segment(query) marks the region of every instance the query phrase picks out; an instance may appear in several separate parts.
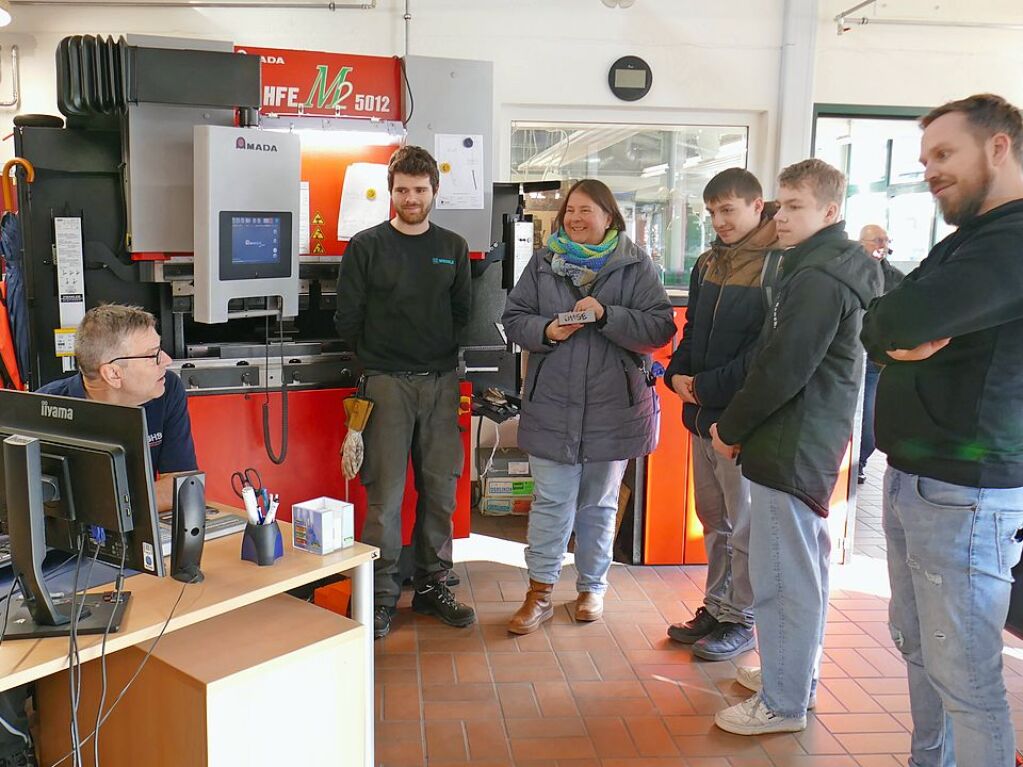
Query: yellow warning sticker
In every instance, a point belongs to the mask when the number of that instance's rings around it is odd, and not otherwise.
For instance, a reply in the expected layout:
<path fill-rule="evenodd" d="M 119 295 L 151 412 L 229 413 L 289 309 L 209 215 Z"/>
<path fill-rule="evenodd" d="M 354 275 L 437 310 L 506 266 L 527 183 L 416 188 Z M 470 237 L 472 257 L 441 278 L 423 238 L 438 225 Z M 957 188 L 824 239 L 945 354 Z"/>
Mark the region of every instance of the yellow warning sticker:
<path fill-rule="evenodd" d="M 446 162 L 441 162 L 439 165 L 440 172 L 446 174 L 451 172 L 452 168 L 450 163 Z"/>
<path fill-rule="evenodd" d="M 323 240 L 324 236 L 320 227 L 316 227 L 311 235 L 312 239 L 319 240 Z"/>
<path fill-rule="evenodd" d="M 317 242 L 314 247 L 312 251 L 313 254 L 322 254 L 325 252 L 324 247 L 322 242 Z"/>
<path fill-rule="evenodd" d="M 377 196 L 377 191 L 373 188 L 367 188 L 365 195 L 367 200 L 375 200 Z"/>
<path fill-rule="evenodd" d="M 321 225 L 325 222 L 322 216 L 319 212 L 315 212 L 314 216 L 312 221 L 313 225 Z"/>

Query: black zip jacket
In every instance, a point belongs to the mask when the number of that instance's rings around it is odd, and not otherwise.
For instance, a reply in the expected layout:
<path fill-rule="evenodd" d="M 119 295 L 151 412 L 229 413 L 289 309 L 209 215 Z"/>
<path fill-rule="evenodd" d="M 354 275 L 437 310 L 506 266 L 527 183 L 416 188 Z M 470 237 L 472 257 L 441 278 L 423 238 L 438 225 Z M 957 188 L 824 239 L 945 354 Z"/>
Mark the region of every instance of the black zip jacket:
<path fill-rule="evenodd" d="M 784 253 L 772 311 L 768 318 L 745 383 L 718 421 L 718 432 L 724 443 L 741 445 L 740 459 L 744 476 L 754 482 L 794 495 L 821 516 L 827 517 L 831 496 L 851 434 L 859 389 L 863 375 L 863 353 L 859 338 L 863 312 L 870 301 L 881 293 L 882 279 L 881 267 L 859 244 L 846 238 L 844 221 L 825 228 Z"/>
<path fill-rule="evenodd" d="M 760 285 L 766 253 L 776 245 L 777 238 L 772 217 L 778 206 L 773 204 L 766 211 L 760 226 L 736 244 L 729 246 L 717 240 L 698 260 L 691 271 L 688 299 L 681 341 L 671 358 L 663 379 L 669 390 L 673 374 L 694 376 L 695 393 L 699 404 L 684 403 L 683 408 L 683 423 L 689 431 L 701 437 L 710 437 L 709 429 L 742 386 L 755 350 L 755 345 L 764 323 L 766 302 Z"/>
<path fill-rule="evenodd" d="M 340 337 L 352 346 L 364 369 L 387 372 L 446 372 L 457 368 L 458 335 L 468 321 L 471 301 L 470 268 L 466 241 L 455 233 L 431 223 L 428 230 L 420 235 L 407 235 L 398 231 L 388 220 L 353 236 L 339 268 L 335 324 Z"/>
<path fill-rule="evenodd" d="M 974 218 L 935 246 L 927 258 L 890 293 L 873 303 L 865 318 L 862 339 L 872 359 L 885 365 L 879 381 L 875 413 L 877 447 L 888 455 L 889 464 L 902 471 L 969 487 L 1002 488 L 1023 486 L 1023 200 L 1015 200 Z M 951 343 L 925 361 L 897 362 L 887 356 L 887 350 L 913 348 L 925 342 L 950 337 Z"/>

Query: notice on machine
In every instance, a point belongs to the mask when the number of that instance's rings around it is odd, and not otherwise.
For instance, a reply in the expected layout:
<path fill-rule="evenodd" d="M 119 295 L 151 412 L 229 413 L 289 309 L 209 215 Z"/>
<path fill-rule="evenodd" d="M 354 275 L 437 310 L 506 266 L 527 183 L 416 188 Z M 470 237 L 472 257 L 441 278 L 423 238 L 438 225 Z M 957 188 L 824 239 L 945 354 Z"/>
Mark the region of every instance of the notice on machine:
<path fill-rule="evenodd" d="M 85 311 L 82 221 L 80 217 L 54 217 L 55 250 L 57 269 L 60 323 L 62 328 L 76 328 L 83 318 Z M 63 371 L 68 372 L 74 369 L 73 358 L 62 354 L 58 346 L 56 355 L 62 357 Z"/>
<path fill-rule="evenodd" d="M 448 134 L 435 134 L 435 155 L 440 171 L 440 187 L 438 192 L 436 205 L 438 210 L 484 210 L 484 144 L 482 135 Z"/>

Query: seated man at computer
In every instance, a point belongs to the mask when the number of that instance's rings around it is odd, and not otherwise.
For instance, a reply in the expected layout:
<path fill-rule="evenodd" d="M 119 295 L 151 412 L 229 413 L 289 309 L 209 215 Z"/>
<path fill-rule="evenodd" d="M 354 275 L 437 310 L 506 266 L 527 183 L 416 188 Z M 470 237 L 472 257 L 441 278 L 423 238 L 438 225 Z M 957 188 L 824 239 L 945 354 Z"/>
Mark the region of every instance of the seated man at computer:
<path fill-rule="evenodd" d="M 171 358 L 162 350 L 153 315 L 137 307 L 109 304 L 89 309 L 77 330 L 74 353 L 81 373 L 43 385 L 38 392 L 82 398 L 114 404 L 144 407 L 149 432 L 148 439 L 153 468 L 161 477 L 154 483 L 157 508 L 162 511 L 172 508 L 173 474 L 196 470 L 197 465 L 184 387 L 177 375 L 166 373 Z"/>
<path fill-rule="evenodd" d="M 166 375 L 170 358 L 161 349 L 153 315 L 137 307 L 109 304 L 90 309 L 77 329 L 75 351 L 80 373 L 45 385 L 38 390 L 42 393 L 75 397 L 128 406 L 141 406 L 145 408 L 152 467 L 161 476 L 154 484 L 157 505 L 160 510 L 172 509 L 173 476 L 177 473 L 196 470 L 197 465 L 184 388 L 176 374 Z M 32 767 L 36 764 L 28 734 L 28 725 L 25 709 L 27 686 L 0 693 L 0 767 Z"/>

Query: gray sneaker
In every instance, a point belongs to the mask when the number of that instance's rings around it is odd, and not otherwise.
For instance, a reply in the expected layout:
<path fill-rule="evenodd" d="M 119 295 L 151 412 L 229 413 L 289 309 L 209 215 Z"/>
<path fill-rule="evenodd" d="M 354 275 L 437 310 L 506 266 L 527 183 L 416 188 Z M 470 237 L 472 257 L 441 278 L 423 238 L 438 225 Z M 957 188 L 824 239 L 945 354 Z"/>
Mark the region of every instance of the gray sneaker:
<path fill-rule="evenodd" d="M 756 642 L 753 629 L 734 622 L 719 622 L 716 628 L 710 633 L 693 644 L 692 651 L 694 655 L 705 660 L 714 661 L 721 661 L 730 659 L 755 648 Z"/>

